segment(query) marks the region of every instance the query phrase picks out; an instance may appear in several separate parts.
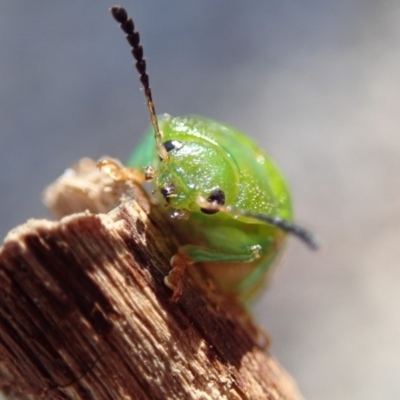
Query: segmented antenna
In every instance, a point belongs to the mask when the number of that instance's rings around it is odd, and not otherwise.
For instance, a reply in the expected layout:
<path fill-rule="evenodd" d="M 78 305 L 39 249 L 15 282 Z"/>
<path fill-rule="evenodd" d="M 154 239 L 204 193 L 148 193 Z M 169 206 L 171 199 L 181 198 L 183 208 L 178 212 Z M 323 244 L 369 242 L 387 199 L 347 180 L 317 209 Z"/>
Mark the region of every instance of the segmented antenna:
<path fill-rule="evenodd" d="M 300 226 L 286 220 L 278 217 L 274 217 L 262 214 L 248 212 L 243 210 L 241 215 L 256 219 L 257 220 L 263 221 L 293 235 L 297 237 L 313 250 L 317 250 L 320 246 L 319 242 L 313 234 Z"/>
<path fill-rule="evenodd" d="M 300 226 L 279 217 L 276 217 L 260 213 L 256 213 L 229 206 L 222 205 L 212 202 L 201 196 L 197 196 L 196 201 L 200 208 L 212 211 L 220 211 L 237 216 L 244 216 L 267 223 L 297 237 L 311 249 L 316 250 L 320 247 L 320 245 L 316 237 L 310 232 Z"/>
<path fill-rule="evenodd" d="M 168 160 L 168 154 L 162 143 L 162 134 L 159 127 L 151 90 L 149 83 L 149 77 L 146 71 L 146 61 L 143 57 L 143 48 L 140 42 L 140 34 L 135 28 L 132 18 L 129 18 L 126 9 L 120 6 L 115 6 L 110 8 L 111 13 L 114 19 L 119 23 L 122 30 L 126 35 L 127 40 L 132 49 L 131 52 L 136 62 L 135 66 L 140 76 L 140 80 L 144 88 L 144 92 L 147 100 L 147 104 L 150 114 L 151 122 L 154 127 L 157 152 L 161 160 Z"/>

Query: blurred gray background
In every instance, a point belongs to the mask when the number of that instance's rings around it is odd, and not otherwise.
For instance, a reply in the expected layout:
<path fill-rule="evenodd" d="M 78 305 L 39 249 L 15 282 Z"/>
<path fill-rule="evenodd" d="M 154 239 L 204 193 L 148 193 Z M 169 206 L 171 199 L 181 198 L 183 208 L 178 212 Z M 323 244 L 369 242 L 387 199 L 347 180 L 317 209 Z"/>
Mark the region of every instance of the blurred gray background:
<path fill-rule="evenodd" d="M 278 162 L 292 187 L 298 221 L 315 231 L 323 240 L 323 249 L 314 254 L 293 239 L 271 286 L 255 306 L 255 315 L 273 338 L 272 352 L 295 378 L 307 399 L 400 399 L 400 309 L 399 305 L 400 259 L 400 1 L 338 0 L 272 1 L 158 0 L 125 2 L 142 35 L 157 110 L 175 115 L 195 113 L 227 122 L 254 137 Z M 30 218 L 48 216 L 41 202 L 41 191 L 73 162 L 83 156 L 97 157 L 108 154 L 125 160 L 148 125 L 148 114 L 127 44 L 108 12 L 109 2 L 101 1 L 36 2 L 22 1 L 0 1 L 0 234 L 3 239 L 8 230 Z"/>

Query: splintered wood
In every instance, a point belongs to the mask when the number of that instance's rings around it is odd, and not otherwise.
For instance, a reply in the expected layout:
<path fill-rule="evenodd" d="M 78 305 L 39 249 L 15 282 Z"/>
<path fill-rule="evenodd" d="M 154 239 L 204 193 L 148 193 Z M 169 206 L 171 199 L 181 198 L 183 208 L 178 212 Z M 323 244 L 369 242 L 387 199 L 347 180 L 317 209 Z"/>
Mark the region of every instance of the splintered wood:
<path fill-rule="evenodd" d="M 153 207 L 141 187 L 116 182 L 97 170 L 93 161 L 85 159 L 68 171 L 46 191 L 45 202 L 56 215 L 64 218 L 56 222 L 32 220 L 10 232 L 0 250 L 0 277 L 2 292 L 0 299 L 0 387 L 9 398 L 30 399 L 202 399 L 302 399 L 293 381 L 264 348 L 263 336 L 246 313 L 234 300 L 220 294 L 200 268 L 189 268 L 184 280 L 184 293 L 177 303 L 170 302 L 171 292 L 162 282 L 169 269 L 169 260 L 178 247 L 169 223 L 158 207 Z"/>

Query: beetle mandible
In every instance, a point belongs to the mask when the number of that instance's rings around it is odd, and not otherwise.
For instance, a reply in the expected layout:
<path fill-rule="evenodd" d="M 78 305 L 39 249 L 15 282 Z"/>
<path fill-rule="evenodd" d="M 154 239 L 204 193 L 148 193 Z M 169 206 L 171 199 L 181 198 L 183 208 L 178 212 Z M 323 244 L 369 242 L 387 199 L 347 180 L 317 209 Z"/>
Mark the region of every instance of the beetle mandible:
<path fill-rule="evenodd" d="M 201 262 L 213 277 L 216 283 L 225 293 L 234 295 L 246 302 L 265 284 L 273 263 L 281 251 L 288 233 L 295 235 L 313 249 L 318 247 L 315 237 L 305 229 L 293 223 L 291 196 L 285 180 L 273 161 L 250 139 L 230 126 L 198 116 L 172 117 L 166 114 L 157 118 L 139 34 L 124 8 L 116 5 L 109 10 L 125 33 L 143 86 L 152 125 L 128 162 L 128 167 L 123 167 L 111 160 L 103 159 L 97 164 L 117 180 L 153 181 L 156 195 L 171 211 L 178 237 L 185 238 L 171 260 L 171 270 L 165 278 L 165 284 L 173 290 L 172 300 L 177 301 L 182 293 L 182 279 L 186 266 Z"/>

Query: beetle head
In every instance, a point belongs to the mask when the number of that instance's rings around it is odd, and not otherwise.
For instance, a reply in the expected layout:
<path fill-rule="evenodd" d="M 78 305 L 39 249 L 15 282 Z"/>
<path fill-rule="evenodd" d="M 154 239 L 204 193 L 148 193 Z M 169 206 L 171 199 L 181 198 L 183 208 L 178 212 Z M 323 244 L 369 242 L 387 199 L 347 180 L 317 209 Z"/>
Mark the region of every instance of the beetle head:
<path fill-rule="evenodd" d="M 187 210 L 191 212 L 202 212 L 206 214 L 214 214 L 218 212 L 216 205 L 222 205 L 234 200 L 238 190 L 236 170 L 230 159 L 223 154 L 219 148 L 198 138 L 188 137 L 190 138 L 166 139 L 163 144 L 169 156 L 167 160 L 160 160 L 155 179 L 155 186 L 168 207 L 178 210 Z M 209 208 L 203 203 L 199 204 L 198 197 L 215 206 Z"/>

